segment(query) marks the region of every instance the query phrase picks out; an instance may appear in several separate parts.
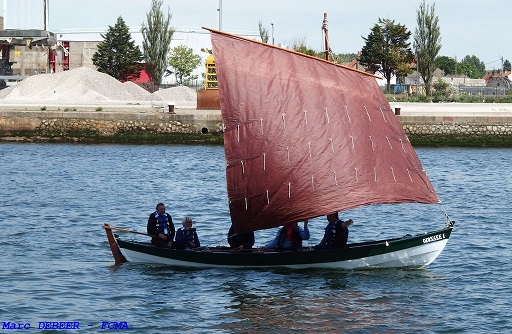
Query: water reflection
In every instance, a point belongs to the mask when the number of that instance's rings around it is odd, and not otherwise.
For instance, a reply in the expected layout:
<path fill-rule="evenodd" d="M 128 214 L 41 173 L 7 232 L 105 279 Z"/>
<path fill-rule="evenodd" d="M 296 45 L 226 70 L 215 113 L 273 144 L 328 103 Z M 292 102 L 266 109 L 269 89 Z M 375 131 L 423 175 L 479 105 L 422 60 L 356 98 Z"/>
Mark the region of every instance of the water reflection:
<path fill-rule="evenodd" d="M 356 331 L 373 332 L 392 328 L 401 329 L 395 322 L 398 317 L 408 323 L 417 323 L 418 329 L 430 325 L 414 319 L 416 315 L 405 311 L 402 304 L 414 297 L 421 284 L 432 282 L 433 277 L 426 271 L 406 272 L 385 271 L 367 272 L 309 271 L 302 272 L 279 270 L 265 271 L 235 272 L 237 278 L 227 281 L 224 285 L 222 291 L 232 297 L 230 316 L 236 320 L 224 319 L 222 325 L 231 331 L 240 333 L 289 332 L 352 332 Z M 415 292 L 411 294 L 404 293 L 408 291 Z"/>

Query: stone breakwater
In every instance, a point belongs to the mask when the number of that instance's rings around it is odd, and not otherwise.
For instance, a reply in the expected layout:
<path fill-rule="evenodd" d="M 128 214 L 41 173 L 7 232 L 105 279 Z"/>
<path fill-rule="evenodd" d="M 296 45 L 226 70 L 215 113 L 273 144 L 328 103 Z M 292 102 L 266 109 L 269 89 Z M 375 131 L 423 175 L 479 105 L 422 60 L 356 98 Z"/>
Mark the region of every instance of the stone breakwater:
<path fill-rule="evenodd" d="M 94 133 L 100 136 L 110 136 L 121 133 L 169 134 L 171 133 L 194 134 L 216 133 L 222 130 L 220 115 L 210 114 L 188 115 L 157 112 L 92 112 L 74 111 L 70 112 L 40 111 L 0 111 L 0 135 L 4 136 L 9 133 L 24 132 L 33 132 L 40 136 L 49 135 L 65 135 L 81 133 Z"/>
<path fill-rule="evenodd" d="M 207 112 L 190 109 L 185 112 L 181 111 L 177 114 L 161 112 L 114 111 L 110 112 L 88 111 L 0 111 L 0 139 L 7 140 L 13 136 L 71 137 L 76 138 L 86 134 L 106 138 L 120 134 L 141 135 L 193 134 L 197 135 L 208 134 L 217 134 L 222 132 L 222 122 L 219 111 L 211 111 Z M 450 116 L 403 115 L 397 116 L 412 143 L 419 145 L 488 146 L 505 146 L 512 147 L 512 116 Z M 188 140 L 183 137 L 183 143 Z"/>
<path fill-rule="evenodd" d="M 452 117 L 448 116 L 398 116 L 405 132 L 409 135 L 429 135 L 446 136 L 450 135 L 463 136 L 512 136 L 512 117 L 491 117 L 477 116 L 479 117 L 465 116 Z"/>

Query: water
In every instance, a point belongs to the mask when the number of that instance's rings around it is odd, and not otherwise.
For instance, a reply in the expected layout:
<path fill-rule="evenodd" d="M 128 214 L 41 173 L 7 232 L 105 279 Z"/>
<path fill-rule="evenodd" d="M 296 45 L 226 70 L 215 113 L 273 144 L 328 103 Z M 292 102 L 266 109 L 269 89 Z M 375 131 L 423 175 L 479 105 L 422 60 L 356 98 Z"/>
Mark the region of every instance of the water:
<path fill-rule="evenodd" d="M 407 271 L 397 270 L 351 271 L 267 269 L 263 270 L 189 270 L 157 266 L 129 264 L 114 266 L 102 223 L 144 231 L 148 216 L 158 201 L 165 202 L 178 227 L 183 215 L 194 217 L 202 244 L 223 245 L 229 222 L 224 179 L 224 161 L 222 147 L 186 146 L 156 146 L 20 144 L 2 143 L 0 147 L 0 220 L 2 235 L 0 246 L 0 323 L 30 323 L 30 329 L 21 332 L 38 332 L 39 322 L 79 322 L 80 332 L 100 332 L 103 322 L 127 324 L 135 333 L 294 333 L 307 332 L 330 333 L 469 333 L 512 332 L 512 269 L 509 246 L 512 235 L 509 226 L 512 216 L 510 197 L 512 186 L 512 149 L 458 149 L 454 148 L 418 149 L 418 153 L 451 218 L 457 221 L 452 237 L 442 255 L 425 270 Z M 349 240 L 359 241 L 431 230 L 443 226 L 443 212 L 439 206 L 405 205 L 399 209 L 395 206 L 381 206 L 348 212 L 342 217 L 354 219 Z M 311 221 L 312 245 L 319 241 L 326 220 L 319 218 Z M 275 229 L 256 233 L 257 246 L 273 238 Z"/>

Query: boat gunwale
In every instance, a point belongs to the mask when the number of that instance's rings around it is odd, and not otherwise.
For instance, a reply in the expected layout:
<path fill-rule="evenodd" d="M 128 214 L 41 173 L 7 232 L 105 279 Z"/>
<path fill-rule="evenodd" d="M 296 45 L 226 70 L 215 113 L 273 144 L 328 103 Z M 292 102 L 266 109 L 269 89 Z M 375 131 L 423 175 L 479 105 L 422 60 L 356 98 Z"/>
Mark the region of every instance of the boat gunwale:
<path fill-rule="evenodd" d="M 146 242 L 130 241 L 124 241 L 116 234 L 116 239 L 120 248 L 153 256 L 197 265 L 201 264 L 207 266 L 248 267 L 260 267 L 287 266 L 330 263 L 343 261 L 358 260 L 369 257 L 397 252 L 416 247 L 420 247 L 426 244 L 444 241 L 447 242 L 454 226 L 448 226 L 442 229 L 412 236 L 408 235 L 403 237 L 365 242 L 348 244 L 346 248 L 336 249 L 315 250 L 310 247 L 305 247 L 298 251 L 278 250 L 264 250 L 256 247 L 250 250 L 232 250 L 225 246 L 203 247 L 197 250 L 182 250 L 159 248 Z"/>

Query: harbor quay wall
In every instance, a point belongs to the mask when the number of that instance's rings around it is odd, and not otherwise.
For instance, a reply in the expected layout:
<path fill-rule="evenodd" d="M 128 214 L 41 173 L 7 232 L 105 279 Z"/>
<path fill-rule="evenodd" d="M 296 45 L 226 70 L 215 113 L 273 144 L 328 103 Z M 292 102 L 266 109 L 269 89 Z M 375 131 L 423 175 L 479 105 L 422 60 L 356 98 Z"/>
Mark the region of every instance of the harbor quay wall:
<path fill-rule="evenodd" d="M 512 137 L 512 116 L 398 116 L 403 128 L 407 135 L 450 136 L 464 136 L 468 137 L 483 136 L 499 136 Z"/>
<path fill-rule="evenodd" d="M 8 110 L 0 111 L 0 137 L 5 137 L 17 133 L 23 132 L 27 136 L 41 136 L 50 135 L 54 136 L 85 133 L 93 133 L 99 136 L 107 137 L 122 133 L 134 134 L 149 133 L 157 135 L 162 134 L 214 134 L 222 132 L 222 122 L 219 110 L 206 112 L 193 109 L 189 111 L 181 111 L 175 114 L 165 112 L 81 111 L 36 111 Z M 442 138 L 455 137 L 460 141 L 484 137 L 498 137 L 504 139 L 512 145 L 512 115 L 500 116 L 471 116 L 467 115 L 453 116 L 397 115 L 399 120 L 408 136 L 414 139 L 426 137 Z"/>
<path fill-rule="evenodd" d="M 9 111 L 0 111 L 0 134 L 16 132 L 34 132 L 40 135 L 60 133 L 64 134 L 86 132 L 95 133 L 101 136 L 109 136 L 119 133 L 146 133 L 159 134 L 172 133 L 195 134 L 216 133 L 222 131 L 222 123 L 219 115 L 213 114 L 177 114 L 157 112 L 123 112 L 115 111 L 109 112 L 87 111 Z"/>

